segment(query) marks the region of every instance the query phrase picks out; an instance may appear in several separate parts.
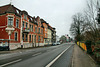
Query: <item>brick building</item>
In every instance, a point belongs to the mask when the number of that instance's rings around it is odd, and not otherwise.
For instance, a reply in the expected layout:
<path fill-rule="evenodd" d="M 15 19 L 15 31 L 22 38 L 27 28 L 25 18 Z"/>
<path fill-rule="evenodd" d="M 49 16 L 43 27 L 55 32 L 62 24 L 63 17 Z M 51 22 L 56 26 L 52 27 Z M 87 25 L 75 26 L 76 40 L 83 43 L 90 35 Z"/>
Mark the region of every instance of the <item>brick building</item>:
<path fill-rule="evenodd" d="M 44 38 L 44 45 L 47 45 L 48 44 L 47 40 L 48 42 L 48 29 L 47 31 L 48 27 L 48 23 L 42 19 L 41 20 L 43 28 Z"/>
<path fill-rule="evenodd" d="M 38 15 L 35 19 L 35 17 L 31 17 L 26 11 L 22 11 L 19 9 L 10 4 L 3 6 L 0 7 L 0 39 L 1 39 L 0 41 L 4 43 L 7 42 L 6 40 L 10 40 L 10 46 L 9 45 L 10 49 L 16 49 L 21 47 L 22 44 L 23 46 L 23 48 L 33 47 L 40 46 L 44 46 L 45 43 L 46 45 L 46 42 L 45 42 L 48 37 L 47 33 L 48 31 L 47 32 L 48 27 L 48 23 L 42 19 L 41 20 L 39 16 Z M 14 31 L 11 33 L 10 38 L 10 39 L 9 38 L 8 32 L 6 30 L 7 28 L 12 29 L 13 27 Z M 53 29 L 52 26 L 51 28 Z"/>

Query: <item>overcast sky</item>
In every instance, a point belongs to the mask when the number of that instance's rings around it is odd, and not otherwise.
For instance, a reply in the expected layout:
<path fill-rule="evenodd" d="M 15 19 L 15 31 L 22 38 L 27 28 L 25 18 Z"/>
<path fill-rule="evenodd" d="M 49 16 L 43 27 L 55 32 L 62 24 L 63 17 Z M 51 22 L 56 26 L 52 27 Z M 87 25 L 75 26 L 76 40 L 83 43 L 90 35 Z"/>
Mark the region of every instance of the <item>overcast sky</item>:
<path fill-rule="evenodd" d="M 69 29 L 72 22 L 72 15 L 73 15 L 79 12 L 83 11 L 86 5 L 86 0 L 12 0 L 12 3 L 13 5 L 21 10 L 23 10 L 27 11 L 29 15 L 34 16 L 40 16 L 40 18 L 42 18 L 50 24 L 51 26 L 56 28 L 57 34 L 59 36 L 67 34 L 69 34 Z M 0 6 L 2 6 L 10 3 L 10 0 L 0 0 Z"/>

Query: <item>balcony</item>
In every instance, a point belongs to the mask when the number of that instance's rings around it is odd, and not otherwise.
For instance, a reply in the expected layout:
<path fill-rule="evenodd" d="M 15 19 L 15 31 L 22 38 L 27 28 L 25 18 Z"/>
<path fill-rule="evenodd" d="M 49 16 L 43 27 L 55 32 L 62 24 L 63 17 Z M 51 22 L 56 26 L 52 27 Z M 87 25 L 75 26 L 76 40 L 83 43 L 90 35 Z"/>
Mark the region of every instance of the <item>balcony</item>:
<path fill-rule="evenodd" d="M 23 30 L 23 33 L 29 33 L 30 31 L 30 29 L 28 28 L 23 28 L 22 32 Z"/>

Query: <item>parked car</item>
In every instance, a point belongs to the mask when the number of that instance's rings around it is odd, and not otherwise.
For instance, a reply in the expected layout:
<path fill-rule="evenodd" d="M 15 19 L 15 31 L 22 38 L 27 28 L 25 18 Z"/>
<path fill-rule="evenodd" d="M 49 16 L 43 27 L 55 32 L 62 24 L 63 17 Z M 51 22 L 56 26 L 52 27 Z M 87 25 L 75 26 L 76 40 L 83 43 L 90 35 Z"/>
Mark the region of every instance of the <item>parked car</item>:
<path fill-rule="evenodd" d="M 0 51 L 7 50 L 9 50 L 9 47 L 7 42 L 6 41 L 4 45 L 3 42 L 0 42 Z"/>
<path fill-rule="evenodd" d="M 57 44 L 58 43 L 53 43 L 52 46 L 56 46 Z"/>
<path fill-rule="evenodd" d="M 60 42 L 55 43 L 58 45 L 60 45 Z"/>

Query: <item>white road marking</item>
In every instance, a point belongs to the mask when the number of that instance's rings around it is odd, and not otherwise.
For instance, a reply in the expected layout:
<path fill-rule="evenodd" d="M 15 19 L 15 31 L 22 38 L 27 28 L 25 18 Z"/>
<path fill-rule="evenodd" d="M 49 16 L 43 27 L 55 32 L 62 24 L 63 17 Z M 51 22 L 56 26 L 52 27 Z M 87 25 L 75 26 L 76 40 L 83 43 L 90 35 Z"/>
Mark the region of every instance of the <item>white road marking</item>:
<path fill-rule="evenodd" d="M 40 52 L 41 53 L 34 54 L 31 56 L 36 56 L 42 53 Z"/>
<path fill-rule="evenodd" d="M 21 53 L 23 52 L 18 52 Z"/>
<path fill-rule="evenodd" d="M 21 61 L 23 59 L 19 59 L 14 61 L 1 65 L 0 66 L 1 67 L 3 67 L 8 65 L 11 64 Z"/>
<path fill-rule="evenodd" d="M 44 67 L 50 67 L 61 55 L 65 53 L 65 51 L 66 51 L 73 45 L 70 46 L 61 53 L 52 61 L 47 65 Z"/>

